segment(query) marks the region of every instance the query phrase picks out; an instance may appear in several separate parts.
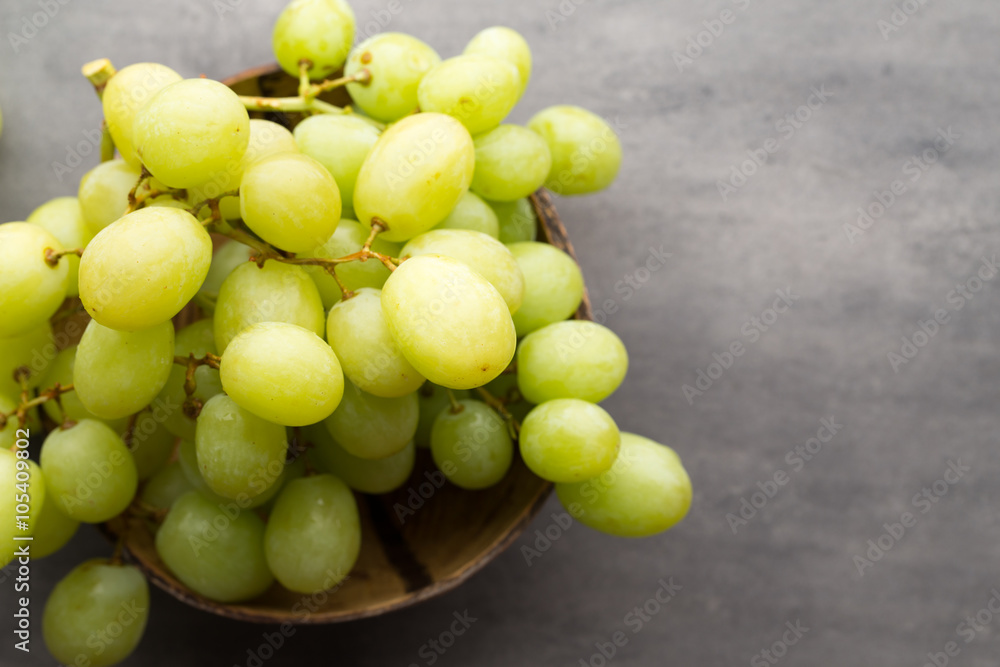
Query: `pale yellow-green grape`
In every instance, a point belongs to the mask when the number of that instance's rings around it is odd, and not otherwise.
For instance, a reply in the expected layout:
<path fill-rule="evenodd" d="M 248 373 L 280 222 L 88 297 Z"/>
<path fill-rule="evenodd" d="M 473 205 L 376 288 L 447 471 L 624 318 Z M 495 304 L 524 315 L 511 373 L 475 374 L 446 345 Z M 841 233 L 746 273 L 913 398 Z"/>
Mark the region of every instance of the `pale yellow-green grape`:
<path fill-rule="evenodd" d="M 168 187 L 183 188 L 201 185 L 231 170 L 230 165 L 240 163 L 249 143 L 249 116 L 239 98 L 230 88 L 216 81 L 201 78 L 183 80 L 161 88 L 135 115 L 133 130 L 136 152 L 142 163 L 156 178 Z"/>
<path fill-rule="evenodd" d="M 371 123 L 355 115 L 320 114 L 306 118 L 295 127 L 294 140 L 300 151 L 322 164 L 333 177 L 338 187 L 343 206 L 353 206 L 354 189 L 362 164 L 381 133 Z"/>
<path fill-rule="evenodd" d="M 76 392 L 85 409 L 102 419 L 116 419 L 133 414 L 150 404 L 166 383 L 173 363 L 174 333 L 172 323 L 168 321 L 147 330 L 136 332 L 121 332 L 103 326 L 96 321 L 90 321 L 79 344 L 74 365 L 74 384 Z"/>
<path fill-rule="evenodd" d="M 188 440 L 195 438 L 195 420 L 184 413 L 183 405 L 187 397 L 184 387 L 186 379 L 187 367 L 175 363 L 171 369 L 167 382 L 158 397 L 158 403 L 161 407 L 163 425 L 170 433 Z M 216 354 L 212 319 L 202 319 L 176 332 L 174 351 L 175 356 L 202 358 L 207 354 Z M 194 377 L 196 388 L 193 395 L 203 405 L 211 398 L 223 392 L 218 370 L 205 365 L 200 365 L 195 370 Z"/>
<path fill-rule="evenodd" d="M 182 80 L 182 76 L 168 67 L 155 63 L 136 63 L 119 70 L 108 80 L 102 95 L 102 104 L 106 123 L 116 147 L 124 160 L 136 169 L 140 169 L 140 161 L 136 154 L 133 127 L 135 116 L 139 109 L 157 92 L 168 85 Z"/>
<path fill-rule="evenodd" d="M 47 498 L 50 502 L 53 497 L 43 472 L 35 462 L 18 457 L 12 450 L 4 448 L 0 450 L 0 486 L 5 490 L 0 499 L 0 562 L 0 568 L 10 562 L 14 556 L 15 551 L 23 542 L 15 542 L 14 537 L 30 537 L 36 529 Z M 16 521 L 23 521 L 25 525 L 20 525 Z M 18 451 L 27 452 L 26 448 Z"/>
<path fill-rule="evenodd" d="M 370 81 L 363 83 L 348 83 L 347 89 L 352 99 L 367 115 L 384 122 L 394 121 L 413 112 L 418 106 L 417 92 L 421 79 L 433 67 L 442 61 L 433 48 L 413 36 L 396 32 L 384 32 L 368 38 L 353 49 L 345 67 L 345 75 L 353 76 L 363 69 L 367 69 L 371 75 Z"/>
<path fill-rule="evenodd" d="M 101 419 L 86 409 L 80 400 L 76 390 L 62 394 L 58 405 L 55 401 L 47 401 L 42 404 L 42 408 L 49 418 L 58 423 L 62 423 L 65 417 L 73 421 L 79 421 L 85 419 L 92 419 L 104 421 L 116 432 L 121 433 L 126 429 L 129 420 L 128 416 L 110 420 Z M 57 383 L 64 387 L 74 383 L 74 369 L 78 345 L 72 345 L 60 351 L 52 361 L 38 385 L 45 388 L 54 387 Z"/>
<path fill-rule="evenodd" d="M 195 443 L 199 472 L 213 492 L 224 497 L 235 499 L 243 495 L 253 498 L 264 492 L 279 479 L 283 471 L 287 452 L 287 441 L 284 427 L 267 421 L 243 409 L 227 395 L 217 395 L 205 403 L 197 422 Z"/>
<path fill-rule="evenodd" d="M 517 67 L 520 78 L 520 88 L 518 99 L 522 96 L 530 78 L 532 67 L 532 58 L 530 48 L 524 38 L 517 32 L 507 27 L 501 26 L 495 26 L 485 29 L 476 34 L 465 47 L 463 54 L 476 54 L 496 57 L 512 63 Z"/>
<path fill-rule="evenodd" d="M 325 244 L 303 255 L 305 257 L 336 259 L 355 253 L 361 250 L 370 233 L 370 229 L 354 220 L 342 219 L 335 232 Z M 348 290 L 356 290 L 364 287 L 381 288 L 390 274 L 389 269 L 375 258 L 363 262 L 357 261 L 340 264 L 336 268 L 336 275 Z M 318 266 L 304 266 L 316 284 L 325 308 L 330 308 L 342 298 L 342 292 L 336 281 L 325 268 Z M 370 246 L 372 250 L 391 257 L 398 257 L 401 245 L 386 241 L 379 235 Z"/>
<path fill-rule="evenodd" d="M 325 325 L 325 314 L 318 290 L 314 282 L 302 267 L 269 260 L 262 269 L 250 262 L 239 265 L 224 281 L 220 290 L 214 314 L 214 328 L 215 342 L 219 353 L 223 353 L 233 338 L 249 326 L 263 322 L 286 322 L 300 326 L 322 336 Z"/>
<path fill-rule="evenodd" d="M 188 492 L 175 501 L 156 534 L 155 545 L 160 558 L 179 580 L 196 593 L 219 602 L 235 602 L 256 597 L 268 589 L 273 582 L 264 554 L 264 523 L 254 512 L 230 507 L 220 507 L 196 492 Z"/>
<path fill-rule="evenodd" d="M 177 460 L 164 466 L 145 483 L 140 493 L 140 498 L 146 505 L 155 510 L 168 510 L 178 498 L 190 491 L 194 490 L 194 486 L 190 483 L 181 465 Z"/>
<path fill-rule="evenodd" d="M 323 474 L 294 480 L 288 483 L 279 496 L 267 524 L 264 542 L 267 563 L 271 571 L 284 587 L 297 593 L 314 593 L 330 589 L 348 576 L 360 552 L 361 535 L 360 518 L 354 496 L 346 484 L 333 475 Z"/>
<path fill-rule="evenodd" d="M 272 45 L 277 61 L 285 72 L 298 78 L 301 60 L 309 60 L 308 76 L 312 79 L 323 79 L 332 75 L 344 64 L 354 40 L 355 22 L 354 14 L 349 4 L 343 0 L 293 0 L 282 11 L 275 24 L 272 36 Z"/>
<path fill-rule="evenodd" d="M 384 458 L 402 451 L 414 437 L 419 417 L 418 399 L 415 393 L 395 398 L 384 398 L 365 393 L 351 383 L 346 381 L 343 399 L 337 409 L 324 423 L 333 439 L 349 453 L 360 458 L 373 459 Z"/>
<path fill-rule="evenodd" d="M 0 450 L 7 450 L 13 448 L 17 439 L 18 421 L 16 418 L 9 418 L 3 428 L 0 428 Z M 19 404 L 11 397 L 15 394 L 8 394 L 0 393 L 0 412 L 8 414 L 13 413 Z"/>
<path fill-rule="evenodd" d="M 525 288 L 524 277 L 516 261 L 510 251 L 500 241 L 478 231 L 445 229 L 429 231 L 416 237 L 407 243 L 400 252 L 403 258 L 427 255 L 442 255 L 457 259 L 482 276 L 500 293 L 512 314 L 517 312 L 523 299 Z"/>
<path fill-rule="evenodd" d="M 539 403 L 558 398 L 576 398 L 595 403 L 602 401 L 619 387 L 627 373 L 628 359 L 626 348 L 618 336 L 608 328 L 594 322 L 571 320 L 545 326 L 526 336 L 519 346 L 517 356 L 517 371 L 518 385 L 523 396 L 533 403 Z"/>
<path fill-rule="evenodd" d="M 565 252 L 548 244 L 537 242 L 523 242 L 507 245 L 523 272 L 525 284 L 524 296 L 521 307 L 513 319 L 519 338 L 548 324 L 567 319 L 576 311 L 582 301 L 584 289 L 582 273 L 576 262 Z"/>
<path fill-rule="evenodd" d="M 578 399 L 556 399 L 536 406 L 523 421 L 519 437 L 521 455 L 528 467 L 541 478 L 554 482 L 576 482 L 594 477 L 611 468 L 618 454 L 620 439 L 619 429 L 608 413 L 598 406 Z"/>
<path fill-rule="evenodd" d="M 56 312 L 65 299 L 69 285 L 69 262 L 65 257 L 54 266 L 47 264 L 45 254 L 47 249 L 58 251 L 65 249 L 52 234 L 40 226 L 23 222 L 13 222 L 0 225 L 0 338 L 9 338 L 26 333 L 43 325 L 48 318 Z"/>
<path fill-rule="evenodd" d="M 419 418 L 417 430 L 414 437 L 415 444 L 419 447 L 430 448 L 431 438 L 431 430 L 436 419 L 442 410 L 452 406 L 448 395 L 449 389 L 427 382 L 417 391 L 419 403 Z M 467 390 L 450 390 L 456 401 L 464 400 L 471 395 Z"/>
<path fill-rule="evenodd" d="M 74 425 L 53 430 L 44 441 L 39 461 L 45 476 L 50 499 L 58 503 L 59 509 L 70 518 L 89 523 L 97 523 L 109 520 L 126 509 L 135 495 L 138 479 L 134 460 L 118 434 L 102 422 L 95 420 L 82 420 Z"/>
<path fill-rule="evenodd" d="M 266 158 L 250 165 L 243 176 L 240 187 L 240 210 L 242 219 L 252 231 L 269 243 L 283 250 L 298 253 L 309 251 L 325 243 L 335 231 L 341 215 L 341 195 L 333 176 L 322 164 L 307 155 L 295 153 L 284 153 Z"/>
<path fill-rule="evenodd" d="M 511 111 L 520 97 L 522 86 L 518 68 L 507 60 L 478 54 L 456 56 L 443 61 L 424 74 L 418 89 L 418 100 L 421 111 L 442 113 L 454 117 L 464 125 L 473 136 L 497 127 Z"/>
<path fill-rule="evenodd" d="M 203 306 L 210 306 L 214 310 L 215 304 L 218 298 L 221 287 L 225 279 L 240 265 L 248 262 L 254 251 L 248 246 L 234 241 L 230 241 L 222 244 L 213 256 L 209 270 L 197 296 L 199 304 Z"/>
<path fill-rule="evenodd" d="M 527 125 L 545 139 L 551 151 L 552 165 L 545 186 L 557 194 L 568 195 L 584 194 L 604 189 L 613 182 L 619 170 L 622 158 L 622 150 L 618 137 L 608 123 L 595 114 L 579 107 L 566 105 L 547 107 L 533 116 Z"/>
<path fill-rule="evenodd" d="M 151 207 L 130 213 L 103 230 L 91 241 L 81 260 L 79 278 L 81 301 L 92 317 L 105 326 L 123 331 L 137 331 L 153 327 L 169 320 L 181 310 L 199 290 L 209 270 L 212 253 L 212 242 L 207 230 L 189 213 L 177 208 Z"/>
<path fill-rule="evenodd" d="M 471 187 L 476 193 L 487 199 L 497 201 L 512 201 L 526 197 L 542 186 L 548 176 L 551 166 L 551 154 L 545 140 L 534 131 L 517 125 L 505 124 L 475 137 L 476 166 Z"/>
<path fill-rule="evenodd" d="M 149 590 L 144 574 L 134 566 L 114 564 L 104 559 L 93 559 L 79 565 L 57 583 L 45 604 L 42 620 L 42 631 L 45 644 L 52 656 L 61 664 L 94 667 L 107 667 L 125 660 L 139 644 L 147 623 L 149 612 Z"/>
<path fill-rule="evenodd" d="M 512 202 L 487 202 L 496 214 L 498 219 L 499 232 L 498 239 L 505 244 L 533 241 L 537 238 L 538 224 L 538 218 L 531 200 L 526 197 Z"/>
<path fill-rule="evenodd" d="M 128 206 L 128 195 L 137 184 L 140 176 L 139 168 L 131 166 L 122 159 L 115 159 L 102 163 L 87 172 L 81 179 L 78 191 L 78 199 L 83 213 L 84 219 L 92 234 L 96 234 L 109 225 L 123 216 Z"/>
<path fill-rule="evenodd" d="M 469 132 L 456 120 L 446 115 L 435 113 L 421 113 L 403 118 L 382 134 L 363 163 L 355 186 L 354 209 L 360 222 L 369 226 L 375 216 L 389 227 L 381 236 L 388 241 L 405 241 L 431 228 L 445 218 L 471 183 L 474 170 L 474 146 Z"/>
<path fill-rule="evenodd" d="M 390 332 L 409 362 L 425 377 L 436 384 L 455 389 L 466 389 L 481 386 L 496 377 L 507 367 L 515 352 L 516 336 L 509 309 L 502 296 L 486 279 L 461 262 L 450 257 L 426 255 L 407 259 L 393 273 L 382 290 L 382 306 Z"/>
<path fill-rule="evenodd" d="M 32 540 L 30 544 L 30 558 L 42 558 L 57 552 L 70 541 L 77 531 L 80 522 L 69 517 L 60 510 L 57 501 L 50 500 L 50 502 L 44 502 L 32 533 Z"/>
<path fill-rule="evenodd" d="M 171 405 L 163 401 L 150 410 L 143 410 L 126 421 L 126 425 L 119 431 L 135 463 L 139 480 L 147 479 L 160 469 L 171 456 L 177 437 L 165 427 L 164 416 L 174 410 L 180 411 L 179 404 Z"/>
<path fill-rule="evenodd" d="M 612 468 L 599 476 L 583 482 L 556 484 L 556 492 L 564 507 L 583 524 L 612 535 L 627 537 L 645 537 L 667 530 L 683 519 L 690 508 L 692 497 L 691 481 L 678 455 L 670 448 L 638 435 L 622 432 L 620 453 Z"/>
<path fill-rule="evenodd" d="M 76 197 L 60 197 L 51 200 L 33 211 L 25 221 L 41 226 L 52 234 L 65 249 L 83 249 L 94 236 L 84 221 L 82 210 Z M 63 261 L 67 262 L 69 267 L 69 282 L 67 292 L 68 296 L 78 296 L 78 271 L 80 258 L 74 254 L 64 256 Z"/>
<path fill-rule="evenodd" d="M 19 368 L 28 368 L 27 382 L 30 390 L 41 385 L 43 379 L 53 365 L 56 353 L 56 348 L 51 326 L 47 320 L 43 320 L 41 324 L 21 334 L 10 337 L 0 337 L 0 394 L 5 394 L 15 399 L 21 395 L 21 386 L 15 379 L 15 371 Z M 70 384 L 71 380 L 62 384 Z M 53 386 L 49 384 L 45 388 Z"/>
<path fill-rule="evenodd" d="M 401 487 L 409 477 L 413 470 L 415 461 L 415 447 L 412 441 L 400 451 L 390 456 L 378 459 L 368 459 L 355 456 L 339 445 L 321 424 L 304 428 L 307 439 L 314 445 L 311 454 L 322 470 L 336 476 L 353 489 L 362 493 L 375 494 L 387 493 Z"/>
<path fill-rule="evenodd" d="M 211 189 L 212 183 L 204 185 L 196 195 L 196 203 L 206 199 L 218 197 L 225 189 L 232 190 L 236 188 L 247 168 L 251 165 L 270 156 L 285 153 L 298 153 L 299 150 L 291 131 L 279 124 L 272 121 L 261 119 L 250 119 L 250 141 L 231 183 L 224 189 L 222 183 L 216 183 L 217 189 Z M 240 218 L 240 201 L 238 196 L 228 196 L 220 199 L 220 211 L 224 219 L 231 220 Z"/>
<path fill-rule="evenodd" d="M 222 356 L 220 371 L 223 388 L 238 405 L 264 419 L 287 426 L 302 426 L 319 422 L 329 416 L 339 404 L 344 392 L 343 372 L 337 357 L 329 345 L 313 332 L 295 325 L 281 322 L 263 322 L 247 328 L 231 341 Z"/>
<path fill-rule="evenodd" d="M 479 401 L 465 400 L 458 403 L 459 408 L 457 412 L 450 408 L 443 409 L 434 422 L 431 434 L 431 450 L 436 465 L 450 481 L 461 488 L 473 490 L 488 488 L 501 480 L 510 468 L 513 457 L 513 444 L 506 424 L 493 409 Z"/>
<path fill-rule="evenodd" d="M 499 238 L 499 218 L 489 204 L 472 192 L 466 192 L 445 219 L 436 225 L 434 229 L 464 229 L 482 232 L 494 238 Z"/>
<path fill-rule="evenodd" d="M 344 375 L 355 385 L 366 392 L 382 397 L 397 397 L 413 393 L 425 380 L 405 358 L 390 333 L 382 311 L 380 289 L 363 288 L 355 292 L 354 296 L 333 306 L 329 313 L 327 323 L 327 338 L 343 367 Z"/>
<path fill-rule="evenodd" d="M 280 475 L 276 480 L 270 471 L 260 470 L 252 484 L 253 491 L 263 487 L 264 491 L 252 497 L 246 494 L 241 495 L 235 499 L 230 499 L 215 493 L 201 475 L 198 463 L 196 445 L 194 441 L 182 440 L 177 450 L 179 463 L 189 484 L 202 496 L 221 508 L 228 508 L 235 507 L 245 509 L 252 509 L 264 506 L 276 495 L 281 486 L 282 481 Z"/>

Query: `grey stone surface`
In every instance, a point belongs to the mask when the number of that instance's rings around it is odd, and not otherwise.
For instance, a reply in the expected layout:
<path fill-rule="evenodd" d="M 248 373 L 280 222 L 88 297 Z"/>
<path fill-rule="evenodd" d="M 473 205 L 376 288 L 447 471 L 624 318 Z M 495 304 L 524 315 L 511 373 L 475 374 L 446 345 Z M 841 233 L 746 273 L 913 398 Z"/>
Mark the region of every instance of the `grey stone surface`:
<path fill-rule="evenodd" d="M 631 350 L 632 368 L 624 387 L 606 403 L 622 427 L 674 445 L 686 462 L 696 489 L 691 516 L 668 534 L 645 540 L 617 540 L 575 525 L 528 567 L 520 551 L 559 509 L 554 499 L 518 544 L 459 590 L 414 608 L 350 625 L 299 629 L 265 665 L 484 665 L 581 665 L 619 630 L 628 640 L 610 663 L 624 665 L 763 665 L 760 653 L 782 639 L 788 622 L 809 628 L 780 660 L 788 665 L 919 665 L 954 641 L 960 653 L 950 661 L 967 667 L 996 665 L 1000 619 L 985 611 L 973 629 L 964 620 L 985 607 L 999 581 L 997 402 L 1000 391 L 1000 287 L 994 270 L 977 284 L 981 261 L 1000 251 L 998 165 L 1000 150 L 1000 15 L 992 2 L 898 2 L 916 13 L 884 37 L 878 23 L 893 13 L 892 0 L 683 2 L 678 0 L 556 1 L 400 0 L 389 29 L 414 33 L 450 56 L 477 30 L 499 22 L 519 29 L 533 45 L 536 70 L 515 122 L 550 104 L 569 101 L 620 121 L 626 161 L 616 185 L 595 197 L 559 200 L 594 301 Z M 99 107 L 78 72 L 81 62 L 104 55 L 121 64 L 156 59 L 187 75 L 223 76 L 270 60 L 269 28 L 283 3 L 222 0 L 236 6 L 220 16 L 211 2 L 70 1 L 15 54 L 6 36 L 39 8 L 34 0 L 0 2 L 0 102 L 5 118 L 0 150 L 0 218 L 20 219 L 49 197 L 73 193 L 85 165 L 59 181 L 51 166 L 100 122 Z M 150 629 L 130 665 L 244 665 L 269 629 L 216 619 L 154 591 Z M 42 602 L 56 580 L 81 558 L 108 554 L 108 546 L 92 530 L 84 530 L 68 551 L 36 565 L 32 585 L 36 630 L 31 656 L 15 654 L 8 629 L 0 640 L 2 665 L 51 665 L 38 633 Z M 898 179 L 907 190 L 852 243 L 844 228 Z M 787 482 L 734 534 L 726 518 L 780 470 Z M 906 511 L 916 518 L 879 561 L 860 572 L 855 561 Z M 778 150 L 724 201 L 717 184 L 764 145 Z M 464 609 L 479 620 L 440 657 L 425 648 Z M 669 576 L 683 587 L 671 603 L 639 623 L 633 615 Z M 828 417 L 843 426 L 801 470 L 795 455 Z M 950 460 L 971 468 L 935 503 L 913 498 L 945 475 Z M 729 21 L 718 36 L 702 34 L 703 51 L 680 71 L 673 57 L 720 15 Z M 896 372 L 887 355 L 902 348 L 904 336 L 926 344 Z M 699 370 L 718 376 L 704 393 L 687 400 L 681 386 L 696 383 Z M 659 247 L 672 254 L 666 266 L 648 276 L 638 268 Z M 831 95 L 801 115 L 799 127 L 781 120 L 809 102 L 814 87 Z M 794 307 L 771 320 L 776 290 L 791 290 Z M 709 366 L 737 341 L 744 351 L 726 370 Z M 926 341 L 916 331 L 941 308 L 947 318 Z M 364 23 L 388 1 L 352 0 Z M 947 152 L 933 153 L 938 130 L 950 128 L 958 135 Z M 0 596 L 4 629 L 10 625 L 11 581 Z M 910 160 L 925 153 L 936 161 L 923 170 Z M 952 290 L 971 281 L 969 299 Z"/>

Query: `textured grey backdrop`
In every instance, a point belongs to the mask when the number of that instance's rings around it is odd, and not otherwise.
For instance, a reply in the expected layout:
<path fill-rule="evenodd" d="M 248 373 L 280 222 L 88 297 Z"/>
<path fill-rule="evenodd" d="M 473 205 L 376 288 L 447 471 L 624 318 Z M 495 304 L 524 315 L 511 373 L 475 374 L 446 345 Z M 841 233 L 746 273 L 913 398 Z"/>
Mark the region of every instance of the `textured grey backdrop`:
<path fill-rule="evenodd" d="M 596 646 L 621 630 L 628 641 L 609 662 L 622 665 L 763 665 L 779 658 L 788 665 L 922 665 L 930 654 L 952 649 L 951 664 L 994 666 L 1000 621 L 986 608 L 1000 582 L 998 421 L 1000 286 L 993 263 L 1000 248 L 997 157 L 1000 152 L 1000 12 L 993 2 L 868 1 L 652 0 L 399 0 L 389 29 L 413 33 L 451 56 L 479 29 L 499 22 L 521 30 L 533 47 L 537 70 L 514 119 L 522 122 L 541 106 L 578 103 L 619 121 L 626 162 L 616 185 L 598 196 L 557 202 L 577 248 L 591 294 L 631 350 L 632 368 L 624 387 L 606 403 L 623 428 L 667 442 L 681 452 L 695 484 L 694 508 L 685 522 L 666 535 L 635 541 L 613 539 L 575 525 L 528 567 L 520 549 L 559 507 L 553 500 L 522 541 L 459 590 L 415 608 L 348 625 L 300 629 L 265 665 L 430 665 L 428 642 L 447 630 L 454 611 L 479 619 L 436 662 L 441 665 L 602 665 Z M 81 62 L 104 55 L 121 64 L 160 60 L 186 75 L 221 77 L 270 60 L 269 33 L 282 1 L 239 0 L 158 2 L 70 0 L 16 52 L 7 35 L 40 8 L 35 0 L 3 0 L 0 12 L 0 100 L 5 116 L 0 151 L 0 219 L 20 219 L 49 197 L 73 193 L 86 165 L 59 180 L 52 167 L 100 121 L 99 105 L 78 73 Z M 150 628 L 131 665 L 245 665 L 267 629 L 213 618 L 154 591 Z M 108 554 L 108 545 L 87 529 L 61 554 L 35 565 L 35 615 L 53 583 L 81 558 Z M 0 633 L 0 664 L 51 665 L 37 634 L 31 656 L 15 655 L 7 629 Z M 633 615 L 669 576 L 683 587 L 669 604 L 646 618 Z M 826 420 L 834 420 L 836 433 L 809 461 L 797 454 Z M 363 25 L 389 0 L 351 0 Z M 651 275 L 639 269 L 660 248 L 671 258 Z M 11 583 L 3 583 L 0 626 L 9 627 Z M 770 313 L 778 290 L 786 290 L 792 309 Z M 763 507 L 737 524 L 742 498 Z M 950 462 L 970 469 L 942 483 Z M 729 361 L 724 352 L 738 341 L 744 354 Z M 903 534 L 894 526 L 906 511 L 913 515 Z M 858 226 L 859 206 L 874 212 Z"/>

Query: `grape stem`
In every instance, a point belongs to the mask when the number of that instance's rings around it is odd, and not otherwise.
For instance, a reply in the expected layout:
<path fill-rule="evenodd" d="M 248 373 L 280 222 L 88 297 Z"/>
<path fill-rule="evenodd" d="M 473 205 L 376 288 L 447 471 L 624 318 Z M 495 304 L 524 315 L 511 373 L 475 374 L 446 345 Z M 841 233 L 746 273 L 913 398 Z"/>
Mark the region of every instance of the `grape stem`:
<path fill-rule="evenodd" d="M 68 255 L 75 255 L 81 258 L 84 251 L 82 248 L 70 249 L 69 250 L 57 251 L 51 248 L 45 248 L 44 255 L 45 263 L 49 266 L 53 268 L 57 266 L 61 258 Z"/>
<path fill-rule="evenodd" d="M 108 81 L 116 74 L 116 69 L 106 57 L 86 63 L 82 68 L 82 73 L 93 86 L 96 93 L 99 99 L 103 99 L 103 94 Z"/>
<path fill-rule="evenodd" d="M 101 129 L 102 136 L 100 149 L 101 149 L 100 159 L 102 163 L 114 159 L 115 151 L 115 145 L 106 120 L 102 120 Z"/>
<path fill-rule="evenodd" d="M 352 113 L 349 109 L 342 108 L 315 98 L 308 99 L 301 96 L 278 98 L 273 98 L 254 96 L 239 96 L 240 100 L 248 111 L 295 112 L 308 112 L 338 114 L 345 114 Z"/>
<path fill-rule="evenodd" d="M 15 376 L 22 385 L 22 392 L 19 405 L 13 410 L 8 412 L 0 412 L 0 429 L 5 428 L 10 418 L 16 416 L 21 427 L 27 423 L 27 412 L 33 408 L 41 405 L 51 400 L 59 401 L 61 395 L 74 390 L 74 384 L 62 385 L 57 383 L 51 388 L 40 392 L 38 396 L 32 399 L 28 399 L 28 390 L 25 375 L 26 368 L 22 367 L 15 372 Z"/>
<path fill-rule="evenodd" d="M 507 423 L 511 433 L 512 438 L 516 439 L 520 430 L 520 424 L 506 408 L 506 401 L 495 396 L 483 387 L 474 388 L 475 390 L 486 404 L 497 412 L 502 419 Z"/>
<path fill-rule="evenodd" d="M 128 194 L 128 203 L 127 212 L 131 212 L 137 210 L 137 194 L 141 187 L 143 187 L 151 176 L 151 173 L 143 166 L 141 170 L 139 178 L 135 185 Z"/>
<path fill-rule="evenodd" d="M 238 197 L 240 193 L 239 188 L 233 190 L 224 192 L 216 197 L 207 199 L 197 203 L 188 210 L 194 215 L 197 216 L 202 209 L 207 206 L 211 207 L 213 200 L 217 203 L 226 197 Z"/>
<path fill-rule="evenodd" d="M 450 389 L 446 389 L 447 395 L 451 406 L 449 411 L 453 414 L 458 414 L 464 411 L 464 407 L 458 402 L 455 396 L 453 391 Z"/>
<path fill-rule="evenodd" d="M 204 365 L 219 370 L 221 357 L 207 352 L 204 357 L 198 358 L 191 354 L 187 357 L 179 356 L 174 356 L 174 363 L 185 367 L 185 374 L 184 389 L 186 397 L 182 406 L 183 414 L 192 419 L 197 419 L 201 412 L 204 403 L 194 395 L 197 389 L 195 374 L 197 368 Z"/>
<path fill-rule="evenodd" d="M 151 183 L 147 180 L 143 185 L 146 189 L 141 195 L 137 193 L 143 188 L 137 189 L 134 203 L 130 201 L 127 213 L 143 208 L 152 200 L 160 196 L 169 195 L 179 201 L 183 200 L 186 196 L 187 192 L 183 189 L 170 188 L 158 189 L 152 187 Z"/>

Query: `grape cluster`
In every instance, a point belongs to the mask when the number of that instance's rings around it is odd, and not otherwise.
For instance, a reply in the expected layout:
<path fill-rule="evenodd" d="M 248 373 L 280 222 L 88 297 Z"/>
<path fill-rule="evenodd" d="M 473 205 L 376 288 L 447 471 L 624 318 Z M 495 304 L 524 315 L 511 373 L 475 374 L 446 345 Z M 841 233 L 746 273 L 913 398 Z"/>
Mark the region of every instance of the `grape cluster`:
<path fill-rule="evenodd" d="M 579 521 L 613 535 L 644 536 L 668 529 L 687 514 L 691 484 L 674 450 L 620 429 L 599 403 L 623 383 L 629 359 L 620 338 L 601 324 L 571 319 L 585 297 L 581 270 L 566 252 L 536 240 L 537 220 L 530 196 L 542 186 L 566 196 L 598 191 L 614 181 L 622 157 L 618 138 L 603 119 L 578 107 L 558 106 L 540 111 L 525 127 L 502 123 L 529 84 L 532 65 L 528 43 L 511 29 L 493 26 L 473 37 L 462 54 L 443 61 L 430 46 L 407 34 L 381 33 L 354 46 L 354 15 L 343 0 L 293 0 L 276 21 L 273 44 L 278 64 L 301 82 L 295 98 L 241 97 L 219 81 L 183 77 L 164 65 L 140 62 L 116 72 L 106 60 L 83 68 L 100 96 L 106 121 L 104 161 L 82 177 L 77 196 L 54 198 L 22 221 L 0 225 L 0 545 L 0 565 L 11 560 L 15 535 L 33 535 L 32 557 L 45 556 L 66 544 L 81 523 L 101 523 L 126 513 L 155 525 L 155 546 L 162 561 L 186 587 L 223 604 L 252 599 L 277 583 L 294 592 L 313 593 L 333 588 L 348 575 L 360 554 L 362 534 L 355 493 L 383 494 L 403 486 L 423 446 L 449 481 L 462 489 L 484 489 L 504 479 L 517 455 L 541 478 L 555 483 L 558 496 Z M 44 610 L 44 635 L 51 653 L 65 664 L 113 665 L 134 650 L 146 621 L 149 591 L 140 573 L 117 558 L 81 564 L 57 585 Z M 36 465 L 14 441 L 18 428 L 41 423 L 51 424 Z M 99 650 L 90 639 L 131 602 L 137 615 Z M 79 344 L 51 345 L 68 322 L 83 322 Z M 322 100 L 322 93 L 344 85 L 353 105 L 341 108 Z M 293 130 L 247 111 L 283 111 Z M 24 527 L 14 519 L 26 511 L 10 488 L 31 499 Z M 38 351 L 52 348 L 48 363 L 36 364 Z"/>

